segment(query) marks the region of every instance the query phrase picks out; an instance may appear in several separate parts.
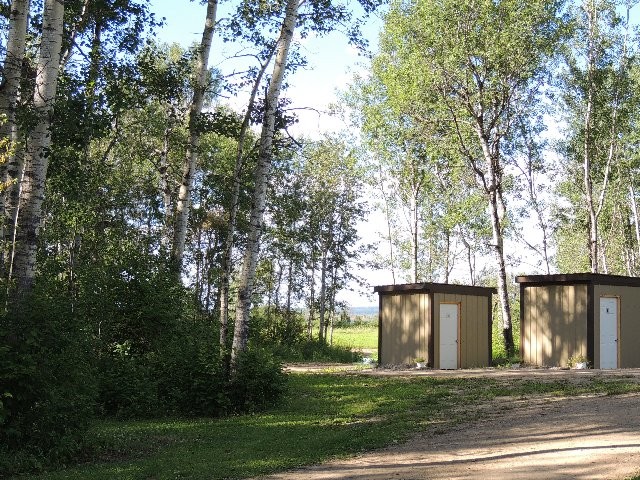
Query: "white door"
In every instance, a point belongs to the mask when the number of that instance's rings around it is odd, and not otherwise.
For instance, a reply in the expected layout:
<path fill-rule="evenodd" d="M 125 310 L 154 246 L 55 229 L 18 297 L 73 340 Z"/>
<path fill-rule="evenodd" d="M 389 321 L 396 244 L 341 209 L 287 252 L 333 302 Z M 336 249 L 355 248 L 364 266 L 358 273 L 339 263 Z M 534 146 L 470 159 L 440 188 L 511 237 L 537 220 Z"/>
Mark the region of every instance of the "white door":
<path fill-rule="evenodd" d="M 618 356 L 618 298 L 602 297 L 600 299 L 600 369 L 613 369 L 618 368 L 617 360 Z"/>
<path fill-rule="evenodd" d="M 458 369 L 458 313 L 459 309 L 457 304 L 448 304 L 442 303 L 440 306 L 440 369 Z"/>

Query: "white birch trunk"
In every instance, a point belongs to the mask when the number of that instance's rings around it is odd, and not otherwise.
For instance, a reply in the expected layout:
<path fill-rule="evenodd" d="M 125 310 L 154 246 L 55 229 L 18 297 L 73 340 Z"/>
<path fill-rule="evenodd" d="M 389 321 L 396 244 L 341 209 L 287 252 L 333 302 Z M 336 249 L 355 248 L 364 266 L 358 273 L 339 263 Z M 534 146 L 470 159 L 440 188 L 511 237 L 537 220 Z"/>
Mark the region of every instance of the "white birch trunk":
<path fill-rule="evenodd" d="M 33 289 L 36 271 L 36 255 L 40 225 L 42 220 L 42 204 L 44 199 L 46 178 L 51 140 L 51 120 L 57 87 L 62 42 L 64 7 L 64 0 L 45 0 L 43 15 L 43 31 L 37 65 L 37 72 L 34 96 L 34 106 L 38 120 L 36 125 L 28 136 L 23 177 L 20 196 L 18 222 L 12 268 L 9 276 L 15 280 L 15 298 L 19 300 Z"/>
<path fill-rule="evenodd" d="M 498 153 L 492 150 L 487 140 L 482 133 L 478 125 L 477 132 L 482 148 L 487 170 L 488 183 L 486 190 L 489 201 L 489 206 L 491 218 L 492 236 L 492 245 L 498 269 L 497 287 L 501 310 L 503 336 L 507 355 L 512 355 L 514 351 L 514 345 L 512 327 L 511 311 L 508 296 L 508 290 L 506 276 L 506 267 L 504 257 L 503 222 L 505 211 L 505 207 L 500 187 L 500 180 L 499 165 L 496 159 Z"/>
<path fill-rule="evenodd" d="M 229 222 L 221 264 L 222 273 L 220 283 L 220 347 L 223 352 L 227 349 L 228 326 L 229 310 L 229 286 L 231 275 L 231 260 L 239 206 L 240 181 L 240 177 L 244 161 L 244 143 L 250 124 L 251 114 L 253 110 L 258 90 L 267 67 L 270 63 L 274 52 L 271 53 L 262 65 L 253 85 L 246 111 L 242 123 L 239 136 L 233 175 L 233 184 L 232 195 L 229 213 Z"/>
<path fill-rule="evenodd" d="M 0 165 L 0 180 L 7 188 L 0 197 L 2 217 L 3 221 L 1 238 L 4 243 L 2 255 L 2 277 L 6 277 L 10 268 L 14 241 L 15 224 L 19 194 L 19 178 L 22 166 L 22 150 L 19 144 L 19 135 L 16 120 L 16 107 L 20 97 L 20 84 L 22 67 L 25 51 L 26 32 L 30 0 L 12 0 L 10 9 L 9 28 L 6 50 L 6 55 L 3 67 L 3 83 L 0 89 L 0 114 L 5 114 L 5 122 L 0 125 L 0 138 L 7 139 L 13 149 L 5 164 Z"/>
<path fill-rule="evenodd" d="M 593 185 L 591 175 L 591 136 L 593 105 L 594 87 L 595 51 L 594 40 L 596 24 L 595 9 L 593 2 L 586 2 L 585 8 L 589 24 L 587 62 L 587 103 L 585 109 L 585 116 L 583 122 L 584 133 L 583 156 L 583 177 L 585 193 L 585 201 L 589 219 L 588 228 L 588 236 L 590 263 L 592 273 L 598 273 L 598 239 L 597 216 L 594 204 L 593 195 Z"/>
<path fill-rule="evenodd" d="M 321 274 L 319 298 L 319 339 L 320 343 L 324 343 L 326 339 L 325 333 L 326 331 L 326 323 L 325 319 L 326 309 L 326 278 L 327 262 L 328 248 L 325 247 L 323 250 L 321 264 Z"/>
<path fill-rule="evenodd" d="M 413 283 L 418 283 L 418 232 L 419 226 L 418 203 L 418 194 L 417 189 L 413 192 L 411 210 L 412 208 L 412 224 L 411 228 L 412 240 L 412 269 Z"/>
<path fill-rule="evenodd" d="M 292 41 L 298 14 L 298 0 L 287 0 L 285 15 L 279 38 L 272 77 L 266 94 L 264 120 L 262 127 L 257 165 L 254 174 L 254 189 L 250 219 L 250 227 L 238 289 L 234 333 L 231 356 L 231 362 L 232 372 L 236 369 L 238 356 L 246 350 L 248 338 L 248 328 L 251 299 L 256 268 L 260 247 L 260 237 L 263 226 L 263 220 L 266 203 L 267 184 L 272 160 L 272 145 L 275 127 L 275 115 L 287 63 L 288 54 Z"/>
<path fill-rule="evenodd" d="M 388 237 L 389 246 L 390 264 L 393 284 L 396 284 L 395 272 L 394 249 L 393 244 L 392 229 L 390 211 L 389 205 L 389 201 L 385 191 L 384 182 L 385 180 L 383 172 L 382 163 L 379 163 L 380 187 L 384 203 Z"/>
<path fill-rule="evenodd" d="M 206 89 L 208 62 L 215 25 L 218 2 L 217 0 L 208 0 L 205 25 L 200 46 L 198 50 L 196 79 L 193 98 L 190 109 L 189 118 L 189 136 L 185 160 L 183 167 L 182 178 L 177 200 L 172 251 L 172 259 L 179 275 L 181 271 L 190 214 L 190 199 L 197 162 L 197 151 L 199 147 L 200 137 L 198 130 L 198 118 L 202 111 Z"/>

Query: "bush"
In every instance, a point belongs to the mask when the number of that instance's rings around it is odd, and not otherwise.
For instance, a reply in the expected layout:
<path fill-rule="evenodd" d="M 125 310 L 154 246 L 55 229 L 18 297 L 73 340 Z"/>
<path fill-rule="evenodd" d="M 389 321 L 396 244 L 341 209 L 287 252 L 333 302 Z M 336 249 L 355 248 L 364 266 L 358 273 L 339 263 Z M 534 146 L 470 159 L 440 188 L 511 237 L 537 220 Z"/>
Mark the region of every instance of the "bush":
<path fill-rule="evenodd" d="M 213 329 L 205 325 L 194 325 L 179 324 L 168 333 L 164 342 L 157 351 L 140 354 L 132 354 L 128 342 L 117 345 L 100 362 L 100 382 L 99 405 L 105 414 L 123 418 L 142 417 L 159 417 L 169 415 L 199 415 L 216 416 L 224 413 L 227 407 L 219 350 Z"/>
<path fill-rule="evenodd" d="M 36 469 L 47 464 L 63 461 L 75 455 L 81 447 L 83 434 L 93 413 L 95 396 L 94 365 L 91 354 L 91 346 L 83 330 L 73 316 L 68 298 L 37 291 L 18 313 L 4 316 L 0 321 L 0 376 L 2 383 L 0 390 L 2 405 L 0 409 L 0 471 L 13 472 L 26 468 Z"/>
<path fill-rule="evenodd" d="M 126 344 L 114 346 L 114 352 L 102 356 L 99 362 L 99 386 L 98 403 L 100 413 L 121 418 L 146 417 L 158 415 L 159 403 L 157 395 L 157 383 L 147 355 L 133 355 L 128 352 Z"/>
<path fill-rule="evenodd" d="M 237 412 L 247 412 L 259 410 L 276 403 L 284 392 L 286 384 L 286 376 L 283 372 L 281 362 L 268 351 L 257 348 L 252 348 L 240 355 L 238 359 L 237 371 L 229 386 L 229 398 L 232 409 Z"/>
<path fill-rule="evenodd" d="M 225 393 L 224 374 L 218 341 L 218 331 L 205 324 L 181 324 L 160 348 L 154 359 L 153 366 L 154 376 L 157 380 L 158 397 L 164 411 L 173 414 L 216 416 L 224 414 L 228 407 L 228 401 Z"/>
<path fill-rule="evenodd" d="M 282 361 L 299 362 L 307 361 L 349 363 L 359 361 L 361 357 L 358 353 L 352 352 L 351 348 L 343 346 L 330 346 L 315 339 L 308 339 L 305 329 L 306 320 L 300 312 L 291 312 L 287 315 L 286 310 L 279 310 L 272 307 L 269 311 L 264 307 L 259 307 L 252 310 L 251 317 L 250 339 L 252 346 L 268 350 Z"/>

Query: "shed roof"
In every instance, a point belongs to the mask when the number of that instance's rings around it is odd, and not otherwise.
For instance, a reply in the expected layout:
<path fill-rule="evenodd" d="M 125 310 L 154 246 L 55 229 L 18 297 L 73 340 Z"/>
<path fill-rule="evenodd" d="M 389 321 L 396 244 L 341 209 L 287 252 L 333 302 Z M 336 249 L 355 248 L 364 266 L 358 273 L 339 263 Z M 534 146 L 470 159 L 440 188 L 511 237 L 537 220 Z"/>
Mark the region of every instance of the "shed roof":
<path fill-rule="evenodd" d="M 592 273 L 575 273 L 573 274 L 560 274 L 542 275 L 516 276 L 515 281 L 523 285 L 576 284 L 608 285 L 629 286 L 640 286 L 640 278 L 627 276 Z"/>
<path fill-rule="evenodd" d="M 497 293 L 496 288 L 453 284 L 433 283 L 413 283 L 411 284 L 402 284 L 375 286 L 373 291 L 381 294 L 390 293 L 446 293 L 466 295 L 487 296 Z"/>

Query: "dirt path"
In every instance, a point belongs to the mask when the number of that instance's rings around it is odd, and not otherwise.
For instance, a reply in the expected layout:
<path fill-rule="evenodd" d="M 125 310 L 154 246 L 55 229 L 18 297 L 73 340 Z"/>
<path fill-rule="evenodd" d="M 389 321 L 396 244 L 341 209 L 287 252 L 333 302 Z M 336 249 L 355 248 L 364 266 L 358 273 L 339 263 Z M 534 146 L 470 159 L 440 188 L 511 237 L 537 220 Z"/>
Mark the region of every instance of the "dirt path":
<path fill-rule="evenodd" d="M 538 479 L 623 479 L 640 472 L 640 393 L 617 396 L 593 396 L 562 398 L 534 398 L 515 401 L 503 399 L 482 407 L 477 420 L 454 426 L 440 432 L 435 428 L 429 428 L 409 442 L 346 460 L 339 460 L 308 468 L 267 477 L 274 480 L 303 479 L 308 480 L 341 479 L 373 480 L 392 479 Z M 592 370 L 587 372 L 547 371 L 518 372 L 518 378 L 532 376 L 543 381 L 564 378 L 578 382 L 586 376 L 617 376 L 640 382 L 640 370 L 601 372 Z M 454 372 L 433 372 L 439 376 L 490 376 L 509 377 L 509 371 L 458 371 Z M 390 374 L 379 370 L 377 374 Z"/>

